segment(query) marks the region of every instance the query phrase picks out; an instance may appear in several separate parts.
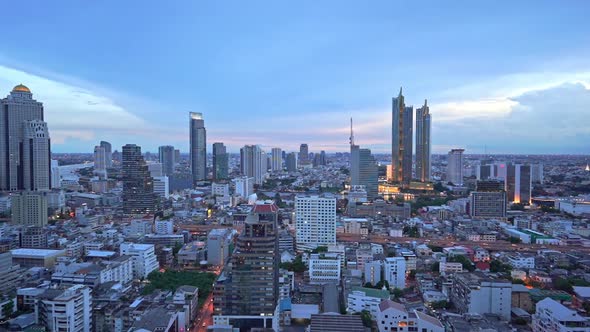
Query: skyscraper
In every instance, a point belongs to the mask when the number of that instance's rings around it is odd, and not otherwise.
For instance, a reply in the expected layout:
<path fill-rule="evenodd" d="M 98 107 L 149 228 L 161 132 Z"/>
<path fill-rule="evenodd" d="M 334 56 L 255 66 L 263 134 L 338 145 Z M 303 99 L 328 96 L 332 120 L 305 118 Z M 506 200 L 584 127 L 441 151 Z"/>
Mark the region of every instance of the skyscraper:
<path fill-rule="evenodd" d="M 392 181 L 400 183 L 409 183 L 412 178 L 412 163 L 413 115 L 413 106 L 406 107 L 402 91 L 401 87 L 397 98 L 392 98 L 392 177 Z"/>
<path fill-rule="evenodd" d="M 50 139 L 46 122 L 39 120 L 33 120 L 24 122 L 24 135 L 22 143 L 22 156 L 21 164 L 22 168 L 23 186 L 24 190 L 49 190 L 51 187 L 51 177 L 50 173 L 51 167 L 51 162 Z"/>
<path fill-rule="evenodd" d="M 265 152 L 257 145 L 246 145 L 240 149 L 240 159 L 241 173 L 246 176 L 254 178 L 254 184 L 262 184 L 266 176 L 267 166 L 267 156 Z"/>
<path fill-rule="evenodd" d="M 286 167 L 288 172 L 293 172 L 297 171 L 297 154 L 294 152 L 289 152 L 291 153 L 287 154 L 286 161 Z"/>
<path fill-rule="evenodd" d="M 194 183 L 206 179 L 206 130 L 204 125 L 204 121 L 202 113 L 190 112 L 190 153 L 191 167 Z"/>
<path fill-rule="evenodd" d="M 236 248 L 227 267 L 218 279 L 214 287 L 214 306 L 215 314 L 222 315 L 239 315 L 272 316 L 278 300 L 278 273 L 280 256 L 278 252 L 278 236 L 277 231 L 278 207 L 273 203 L 271 204 L 256 204 L 246 219 L 242 233 L 237 237 Z"/>
<path fill-rule="evenodd" d="M 227 179 L 229 175 L 229 155 L 226 150 L 226 148 L 224 144 L 220 142 L 213 143 L 213 180 Z"/>
<path fill-rule="evenodd" d="M 174 153 L 174 147 L 169 145 L 164 146 L 160 146 L 158 150 L 159 152 L 159 161 L 162 165 L 162 172 L 164 176 L 171 176 L 174 172 L 174 166 L 175 162 Z"/>
<path fill-rule="evenodd" d="M 464 149 L 453 149 L 448 153 L 447 168 L 447 182 L 450 182 L 455 185 L 460 186 L 463 184 L 463 155 Z"/>
<path fill-rule="evenodd" d="M 14 87 L 10 94 L 0 101 L 0 190 L 12 190 L 30 189 L 35 186 L 39 189 L 49 189 L 50 175 L 50 143 L 46 124 L 42 123 L 44 119 L 43 104 L 33 99 L 31 91 L 25 86 L 21 84 Z M 24 150 L 31 149 L 30 144 L 34 144 L 33 153 L 29 155 L 30 159 L 25 163 L 23 159 Z M 31 139 L 30 134 L 35 135 L 38 130 L 43 136 L 39 140 Z M 25 170 L 28 174 L 27 187 L 25 189 L 25 181 L 24 176 Z M 48 173 L 41 179 L 36 179 L 42 173 Z M 29 136 L 27 142 L 25 135 Z M 46 184 L 44 178 L 48 179 Z M 31 163 L 36 166 L 31 167 Z M 30 175 L 32 170 L 34 174 Z M 45 154 L 44 158 L 41 154 Z"/>
<path fill-rule="evenodd" d="M 61 178 L 58 160 L 51 160 L 51 188 L 61 188 Z"/>
<path fill-rule="evenodd" d="M 11 204 L 12 222 L 19 225 L 43 227 L 47 224 L 48 216 L 48 209 L 47 192 L 41 192 L 23 191 L 11 196 Z"/>
<path fill-rule="evenodd" d="M 507 200 L 510 202 L 526 204 L 530 204 L 531 198 L 531 185 L 532 181 L 531 172 L 531 165 L 512 164 L 508 164 L 507 167 L 505 182 L 505 188 L 507 196 Z"/>
<path fill-rule="evenodd" d="M 475 191 L 471 192 L 470 197 L 470 215 L 475 218 L 506 218 L 506 208 L 507 204 L 506 197 L 506 193 L 504 189 L 504 184 L 502 181 L 490 180 L 481 180 L 477 182 Z"/>
<path fill-rule="evenodd" d="M 298 249 L 314 249 L 318 246 L 323 246 L 336 243 L 336 198 L 313 195 L 311 196 L 296 196 L 295 201 L 296 235 L 296 244 Z"/>
<path fill-rule="evenodd" d="M 304 165 L 309 164 L 309 153 L 308 144 L 307 144 L 304 143 L 300 145 L 299 159 L 299 163 L 300 165 Z"/>
<path fill-rule="evenodd" d="M 100 145 L 94 147 L 94 174 L 98 175 L 100 177 L 98 178 L 106 179 L 107 177 L 107 171 L 106 169 L 107 165 L 107 161 L 106 152 L 104 147 Z"/>
<path fill-rule="evenodd" d="M 271 170 L 274 171 L 281 171 L 282 169 L 282 152 L 280 148 L 272 148 L 271 166 Z"/>
<path fill-rule="evenodd" d="M 350 147 L 350 164 L 351 186 L 363 186 L 369 199 L 375 199 L 378 195 L 378 167 L 375 159 L 371 153 L 371 149 L 362 149 L 357 145 L 354 144 L 354 137 L 352 125 L 352 118 L 351 120 Z"/>
<path fill-rule="evenodd" d="M 431 163 L 430 159 L 431 155 L 431 139 L 430 135 L 431 123 L 431 116 L 429 112 L 429 108 L 427 105 L 427 100 L 425 100 L 424 105 L 420 108 L 416 108 L 416 178 L 423 182 L 430 181 L 431 175 Z"/>
<path fill-rule="evenodd" d="M 153 180 L 151 176 L 147 165 L 141 154 L 141 147 L 134 144 L 128 144 L 122 147 L 122 165 L 123 187 L 123 205 L 124 213 L 129 214 L 147 214 L 155 212 L 156 204 L 155 200 L 156 196 L 153 190 Z"/>
<path fill-rule="evenodd" d="M 107 168 L 112 167 L 112 159 L 113 161 L 112 152 L 112 148 L 111 143 L 110 143 L 106 141 L 100 141 L 99 145 L 104 148 L 105 152 L 106 166 Z"/>

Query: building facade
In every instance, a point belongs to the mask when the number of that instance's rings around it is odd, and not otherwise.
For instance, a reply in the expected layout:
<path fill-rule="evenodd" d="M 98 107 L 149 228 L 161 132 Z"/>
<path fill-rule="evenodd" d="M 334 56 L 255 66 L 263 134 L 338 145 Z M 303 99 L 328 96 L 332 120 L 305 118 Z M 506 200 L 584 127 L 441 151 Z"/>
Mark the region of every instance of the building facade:
<path fill-rule="evenodd" d="M 279 148 L 272 148 L 271 152 L 271 170 L 274 172 L 283 170 L 282 169 L 282 150 Z"/>
<path fill-rule="evenodd" d="M 174 151 L 174 147 L 169 145 L 164 146 L 160 146 L 158 149 L 158 156 L 159 162 L 162 166 L 162 175 L 167 176 L 171 176 L 174 172 L 175 162 Z"/>
<path fill-rule="evenodd" d="M 431 178 L 431 139 L 430 135 L 431 129 L 431 116 L 426 99 L 422 107 L 416 109 L 416 178 L 422 182 L 428 182 Z"/>
<path fill-rule="evenodd" d="M 189 116 L 190 132 L 190 158 L 193 181 L 195 183 L 206 179 L 207 172 L 206 169 L 206 130 L 202 113 L 190 112 Z"/>
<path fill-rule="evenodd" d="M 24 191 L 12 195 L 11 203 L 12 221 L 13 223 L 25 226 L 33 226 L 42 227 L 46 225 L 48 220 L 48 204 L 47 197 L 48 193 L 42 191 L 36 192 L 28 191 Z"/>
<path fill-rule="evenodd" d="M 463 185 L 463 155 L 464 149 L 452 149 L 448 154 L 447 165 L 447 169 L 446 176 L 447 182 L 450 182 L 455 185 L 459 186 Z"/>
<path fill-rule="evenodd" d="M 316 196 L 297 196 L 295 199 L 295 205 L 296 243 L 297 249 L 313 249 L 319 246 L 323 246 L 336 243 L 336 198 Z"/>
<path fill-rule="evenodd" d="M 146 163 L 141 153 L 141 147 L 134 144 L 128 144 L 122 147 L 122 166 L 123 188 L 123 209 L 125 214 L 145 214 L 154 213 L 156 208 L 154 189 L 154 183 Z"/>
<path fill-rule="evenodd" d="M 404 98 L 401 87 L 397 98 L 392 98 L 392 169 L 390 181 L 409 184 L 412 178 L 412 159 L 413 151 L 412 147 L 413 133 L 413 106 L 406 107 Z"/>
<path fill-rule="evenodd" d="M 229 175 L 229 155 L 226 150 L 226 148 L 224 144 L 220 142 L 213 143 L 213 153 L 212 157 L 213 167 L 213 179 L 216 180 L 227 179 Z"/>

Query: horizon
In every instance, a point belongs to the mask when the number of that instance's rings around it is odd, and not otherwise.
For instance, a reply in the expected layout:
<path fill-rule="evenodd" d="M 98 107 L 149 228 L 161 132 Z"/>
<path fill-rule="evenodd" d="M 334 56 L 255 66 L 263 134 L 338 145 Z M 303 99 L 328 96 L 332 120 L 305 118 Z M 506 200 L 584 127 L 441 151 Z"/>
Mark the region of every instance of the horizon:
<path fill-rule="evenodd" d="M 590 26 L 585 22 L 590 3 L 581 1 L 558 7 L 550 2 L 525 1 L 503 5 L 466 2 L 456 6 L 439 3 L 395 3 L 380 1 L 368 4 L 334 2 L 286 4 L 276 3 L 235 3 L 231 6 L 183 1 L 167 6 L 168 15 L 160 15 L 161 7 L 109 1 L 60 7 L 46 2 L 28 8 L 26 21 L 14 14 L 0 22 L 5 31 L 19 31 L 5 36 L 0 54 L 0 98 L 6 96 L 20 82 L 30 88 L 35 99 L 43 103 L 54 153 L 90 153 L 100 140 L 110 141 L 118 151 L 123 144 L 136 143 L 145 151 L 157 151 L 157 146 L 172 145 L 182 151 L 189 151 L 189 112 L 203 112 L 210 150 L 212 142 L 223 142 L 233 154 L 246 144 L 256 144 L 266 149 L 277 146 L 286 151 L 298 151 L 299 144 L 307 142 L 311 151 L 341 152 L 348 149 L 349 119 L 354 118 L 356 143 L 378 155 L 391 150 L 391 100 L 402 85 L 407 105 L 418 107 L 427 99 L 432 117 L 432 153 L 438 155 L 458 146 L 477 154 L 510 155 L 590 155 L 590 117 L 586 114 L 590 100 Z"/>

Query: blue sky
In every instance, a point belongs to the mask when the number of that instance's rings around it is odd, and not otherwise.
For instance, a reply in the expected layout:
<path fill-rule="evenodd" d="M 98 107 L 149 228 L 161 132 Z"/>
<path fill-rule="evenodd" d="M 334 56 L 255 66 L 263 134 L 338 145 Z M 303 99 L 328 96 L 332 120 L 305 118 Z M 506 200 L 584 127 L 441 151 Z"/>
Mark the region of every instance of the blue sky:
<path fill-rule="evenodd" d="M 385 1 L 304 1 L 294 2 L 260 1 L 184 1 L 151 1 L 36 2 L 25 8 L 15 7 L 0 22 L 3 34 L 0 52 L 0 95 L 6 95 L 18 82 L 29 86 L 37 99 L 44 102 L 55 152 L 90 152 L 99 140 L 109 140 L 116 147 L 133 142 L 152 152 L 160 145 L 173 145 L 188 151 L 188 111 L 204 112 L 209 142 L 224 141 L 233 152 L 246 143 L 295 150 L 302 141 L 310 144 L 310 150 L 347 151 L 349 117 L 355 118 L 356 142 L 377 152 L 389 152 L 391 99 L 403 84 L 406 103 L 420 106 L 427 97 L 433 118 L 433 152 L 440 153 L 459 146 L 471 153 L 482 153 L 484 145 L 491 153 L 590 153 L 590 24 L 586 23 L 590 5 L 588 1 L 511 1 L 488 3 L 468 1 L 435 1 L 417 2 Z"/>

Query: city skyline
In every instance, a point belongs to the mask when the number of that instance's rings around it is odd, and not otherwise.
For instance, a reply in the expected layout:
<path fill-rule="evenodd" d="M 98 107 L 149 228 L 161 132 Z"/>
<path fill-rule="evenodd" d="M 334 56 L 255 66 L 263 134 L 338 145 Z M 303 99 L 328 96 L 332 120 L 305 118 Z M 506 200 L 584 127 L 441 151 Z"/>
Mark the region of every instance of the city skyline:
<path fill-rule="evenodd" d="M 590 63 L 584 14 L 589 4 L 580 1 L 557 9 L 552 3 L 525 2 L 510 5 L 510 14 L 500 5 L 468 4 L 455 9 L 441 4 L 422 5 L 381 2 L 368 6 L 313 4 L 313 10 L 282 4 L 236 6 L 229 11 L 213 5 L 185 3 L 169 9 L 178 16 L 173 21 L 158 17 L 156 7 L 124 5 L 113 15 L 109 3 L 59 8 L 65 20 L 54 25 L 49 20 L 56 9 L 50 4 L 38 4 L 27 13 L 35 25 L 27 25 L 16 17 L 7 18 L 0 26 L 22 32 L 5 38 L 0 56 L 0 90 L 6 95 L 14 85 L 25 83 L 46 107 L 46 120 L 50 125 L 53 152 L 89 152 L 101 138 L 119 148 L 128 143 L 141 144 L 145 151 L 156 151 L 159 145 L 172 145 L 188 152 L 185 112 L 202 112 L 207 118 L 210 141 L 224 142 L 232 154 L 245 144 L 258 144 L 267 150 L 275 146 L 293 152 L 301 142 L 308 142 L 311 151 L 347 151 L 348 117 L 355 117 L 357 138 L 376 154 L 389 151 L 389 102 L 401 85 L 407 90 L 406 103 L 417 107 L 426 98 L 436 119 L 432 127 L 432 152 L 438 154 L 459 146 L 471 153 L 488 153 L 551 154 L 588 154 L 589 118 L 584 116 L 585 105 L 590 103 Z M 261 22 L 243 21 L 243 13 L 258 14 Z M 551 121 L 556 108 L 563 114 L 562 121 Z M 26 34 L 30 44 L 24 48 L 20 34 Z M 129 27 L 129 12 L 139 18 Z M 112 26 L 106 28 L 101 24 L 107 15 Z M 219 29 L 207 29 L 222 22 L 230 23 Z M 436 57 L 422 50 L 424 46 L 436 51 Z M 404 11 L 402 17 L 383 14 Z M 81 29 L 66 29 L 66 25 L 80 25 Z M 105 55 L 103 49 L 120 50 Z M 257 126 L 264 121 L 270 130 Z M 397 52 L 402 44 L 408 52 Z M 195 43 L 184 42 L 188 35 Z"/>

